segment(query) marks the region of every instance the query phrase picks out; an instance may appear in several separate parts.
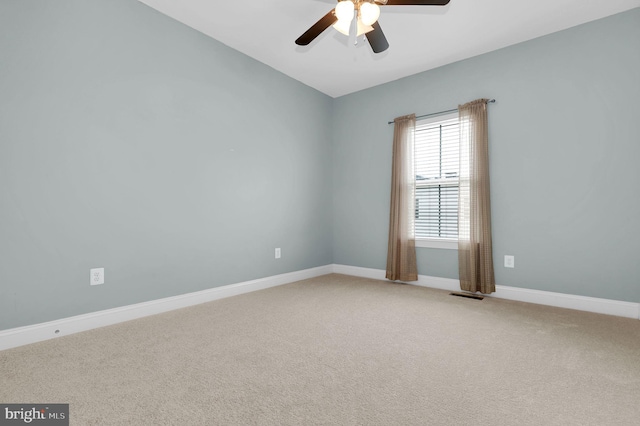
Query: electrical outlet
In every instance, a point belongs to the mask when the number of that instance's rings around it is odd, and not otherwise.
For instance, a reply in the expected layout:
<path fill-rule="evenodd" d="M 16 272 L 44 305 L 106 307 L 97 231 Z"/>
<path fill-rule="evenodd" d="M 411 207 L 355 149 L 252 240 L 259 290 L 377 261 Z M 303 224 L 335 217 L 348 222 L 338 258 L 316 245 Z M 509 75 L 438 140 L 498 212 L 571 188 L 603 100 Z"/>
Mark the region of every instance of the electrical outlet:
<path fill-rule="evenodd" d="M 276 259 L 280 259 L 281 257 L 281 249 L 279 248 L 275 248 L 275 257 Z"/>
<path fill-rule="evenodd" d="M 104 284 L 104 268 L 93 268 L 95 269 L 90 269 L 90 285 L 97 285 Z"/>
<path fill-rule="evenodd" d="M 515 261 L 514 256 L 510 255 L 505 255 L 504 258 L 504 267 L 507 268 L 514 268 L 515 266 Z"/>

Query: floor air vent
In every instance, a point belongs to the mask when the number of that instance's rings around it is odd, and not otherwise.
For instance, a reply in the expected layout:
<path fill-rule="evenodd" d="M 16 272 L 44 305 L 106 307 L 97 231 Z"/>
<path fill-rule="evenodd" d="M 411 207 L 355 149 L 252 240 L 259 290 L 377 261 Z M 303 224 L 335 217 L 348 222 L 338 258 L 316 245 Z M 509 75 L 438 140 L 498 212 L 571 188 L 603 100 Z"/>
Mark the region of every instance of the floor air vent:
<path fill-rule="evenodd" d="M 479 300 L 483 300 L 484 298 L 484 296 L 471 293 L 459 292 L 451 292 L 450 295 L 467 298 Z"/>

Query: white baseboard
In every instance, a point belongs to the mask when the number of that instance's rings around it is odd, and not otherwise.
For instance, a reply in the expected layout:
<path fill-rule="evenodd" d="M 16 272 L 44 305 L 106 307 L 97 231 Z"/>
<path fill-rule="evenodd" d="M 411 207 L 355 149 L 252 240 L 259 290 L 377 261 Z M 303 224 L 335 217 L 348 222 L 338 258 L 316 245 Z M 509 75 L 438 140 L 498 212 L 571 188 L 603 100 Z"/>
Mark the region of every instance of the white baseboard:
<path fill-rule="evenodd" d="M 0 331 L 0 350 L 12 348 L 75 333 L 165 312 L 250 292 L 332 273 L 332 265 L 323 266 L 229 285 L 176 296 L 75 316 L 54 321 Z"/>
<path fill-rule="evenodd" d="M 496 292 L 486 296 L 504 299 L 551 306 L 617 316 L 631 318 L 640 319 L 640 303 L 629 302 L 598 298 L 551 292 L 497 285 Z M 408 284 L 451 291 L 460 291 L 459 283 L 457 279 L 434 277 L 419 275 L 417 282 L 409 282 Z M 385 271 L 376 269 L 333 264 L 333 273 L 376 279 L 385 280 Z"/>
<path fill-rule="evenodd" d="M 216 300 L 332 273 L 384 280 L 385 270 L 333 264 L 224 286 L 176 296 L 95 312 L 43 323 L 0 331 L 0 350 L 3 350 L 127 321 Z M 640 319 L 640 303 L 635 303 L 504 286 L 496 285 L 496 292 L 489 296 L 505 299 L 598 313 L 631 318 Z M 459 291 L 459 280 L 421 275 L 419 280 L 408 284 L 451 291 Z"/>

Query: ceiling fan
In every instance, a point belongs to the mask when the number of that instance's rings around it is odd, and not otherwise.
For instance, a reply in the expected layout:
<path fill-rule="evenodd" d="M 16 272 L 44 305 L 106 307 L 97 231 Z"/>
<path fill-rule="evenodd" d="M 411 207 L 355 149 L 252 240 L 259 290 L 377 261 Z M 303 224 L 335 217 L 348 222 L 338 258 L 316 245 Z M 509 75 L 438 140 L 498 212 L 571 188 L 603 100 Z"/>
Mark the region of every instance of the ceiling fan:
<path fill-rule="evenodd" d="M 384 51 L 390 46 L 377 20 L 380 14 L 379 6 L 399 6 L 403 5 L 420 6 L 443 6 L 448 4 L 450 0 L 338 0 L 337 6 L 320 19 L 294 42 L 298 45 L 307 45 L 311 42 L 330 26 L 348 36 L 351 30 L 355 30 L 358 37 L 364 33 L 374 53 L 379 53 Z"/>

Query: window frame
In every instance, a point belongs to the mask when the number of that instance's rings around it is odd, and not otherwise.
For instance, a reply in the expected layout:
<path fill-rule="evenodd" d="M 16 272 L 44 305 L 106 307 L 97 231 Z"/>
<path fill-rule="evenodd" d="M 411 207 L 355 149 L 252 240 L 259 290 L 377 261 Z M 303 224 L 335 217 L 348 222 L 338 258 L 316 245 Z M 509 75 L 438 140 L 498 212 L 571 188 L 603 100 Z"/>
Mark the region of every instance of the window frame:
<path fill-rule="evenodd" d="M 419 237 L 415 236 L 415 247 L 441 249 L 458 250 L 458 239 L 430 237 Z M 456 111 L 444 113 L 418 120 L 416 124 L 416 130 L 420 127 L 426 126 L 446 120 L 459 119 L 459 114 L 457 110 Z M 435 185 L 427 185 L 423 182 L 419 185 L 418 180 L 414 178 L 416 192 L 419 186 L 425 187 Z M 446 181 L 443 179 L 438 181 L 441 183 L 453 183 L 450 181 Z M 459 175 L 457 183 L 459 189 Z M 429 183 L 437 183 L 433 181 Z"/>

